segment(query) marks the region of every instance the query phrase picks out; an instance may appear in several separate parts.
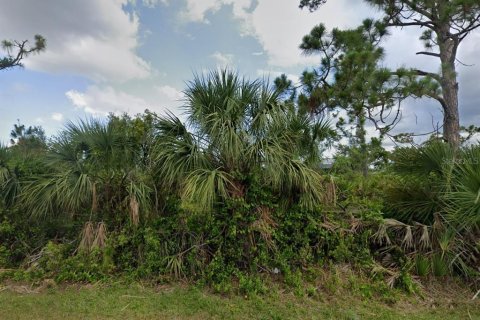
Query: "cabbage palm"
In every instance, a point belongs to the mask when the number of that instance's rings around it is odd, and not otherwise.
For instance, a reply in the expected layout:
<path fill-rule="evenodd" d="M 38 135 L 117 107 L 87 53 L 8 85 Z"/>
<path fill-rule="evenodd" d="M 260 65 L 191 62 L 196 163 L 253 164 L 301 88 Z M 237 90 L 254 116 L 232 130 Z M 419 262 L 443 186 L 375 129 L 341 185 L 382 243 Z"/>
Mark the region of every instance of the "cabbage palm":
<path fill-rule="evenodd" d="M 480 233 L 480 145 L 472 145 L 461 150 L 461 157 L 456 161 L 456 165 L 453 172 L 452 182 L 453 186 L 451 191 L 446 196 L 449 207 L 448 219 L 460 229 L 465 229 L 470 230 L 474 229 Z"/>
<path fill-rule="evenodd" d="M 138 144 L 120 127 L 114 125 L 112 120 L 106 123 L 97 120 L 81 121 L 77 124 L 69 123 L 52 144 L 44 160 L 47 169 L 45 173 L 34 176 L 24 183 L 21 198 L 21 205 L 26 207 L 33 215 L 40 216 L 50 214 L 62 214 L 72 215 L 84 213 L 112 215 L 120 210 L 124 209 L 132 214 L 132 220 L 137 223 L 139 211 L 149 212 L 151 205 L 151 196 L 153 188 L 150 177 L 146 172 L 147 168 L 139 158 L 141 154 Z"/>
<path fill-rule="evenodd" d="M 400 174 L 402 184 L 390 191 L 389 204 L 395 213 L 395 217 L 408 222 L 420 221 L 429 225 L 424 227 L 432 230 L 431 241 L 433 250 L 442 260 L 447 261 L 450 268 L 460 270 L 466 274 L 470 272 L 468 266 L 476 266 L 480 260 L 480 251 L 478 247 L 478 239 L 480 232 L 480 145 L 475 145 L 454 150 L 451 145 L 440 142 L 431 142 L 419 148 L 407 148 L 396 150 L 394 158 L 395 162 L 393 166 L 396 172 Z"/>
<path fill-rule="evenodd" d="M 13 204 L 19 192 L 20 188 L 19 181 L 17 176 L 17 172 L 16 168 L 12 165 L 12 153 L 10 149 L 6 146 L 0 145 L 0 193 L 1 197 L 5 204 L 9 206 Z"/>
<path fill-rule="evenodd" d="M 22 180 L 30 176 L 43 171 L 42 160 L 46 151 L 45 137 L 36 133 L 43 132 L 40 128 L 36 128 L 34 133 L 30 132 L 28 135 L 24 135 L 10 147 L 0 145 L 0 197 L 8 207 L 12 207 L 18 199 L 21 190 Z M 31 127 L 28 129 L 31 131 Z"/>
<path fill-rule="evenodd" d="M 394 171 L 399 175 L 399 183 L 397 184 L 387 192 L 388 198 L 388 205 L 394 213 L 395 217 L 407 222 L 419 222 L 429 224 L 433 223 L 435 214 L 439 213 L 441 214 L 445 213 L 446 207 L 444 196 L 450 188 L 450 183 L 456 155 L 453 148 L 450 145 L 440 142 L 433 141 L 420 148 L 400 148 L 394 151 L 392 155 Z"/>
<path fill-rule="evenodd" d="M 318 143 L 328 135 L 330 130 L 327 123 L 314 120 L 307 115 L 298 113 L 292 104 L 282 103 L 279 97 L 280 93 L 272 89 L 261 81 L 250 81 L 226 70 L 212 72 L 205 76 L 196 76 L 188 85 L 184 93 L 186 97 L 185 112 L 187 119 L 185 124 L 172 114 L 159 118 L 156 152 L 157 173 L 166 187 L 173 189 L 178 188 L 183 204 L 198 211 L 210 210 L 217 201 L 232 198 L 243 198 L 248 190 L 251 179 L 258 179 L 263 186 L 280 193 L 288 199 L 297 199 L 301 204 L 311 207 L 320 203 L 322 198 L 322 178 L 312 165 L 318 164 L 319 151 Z"/>
<path fill-rule="evenodd" d="M 431 142 L 421 148 L 404 148 L 396 150 L 393 157 L 393 168 L 400 176 L 402 184 L 391 192 L 390 204 L 394 208 L 401 219 L 409 221 L 420 221 L 426 223 L 433 223 L 435 212 L 444 215 L 450 223 L 458 229 L 463 229 L 467 226 L 480 225 L 480 145 L 474 145 L 455 150 L 448 144 L 440 142 Z"/>

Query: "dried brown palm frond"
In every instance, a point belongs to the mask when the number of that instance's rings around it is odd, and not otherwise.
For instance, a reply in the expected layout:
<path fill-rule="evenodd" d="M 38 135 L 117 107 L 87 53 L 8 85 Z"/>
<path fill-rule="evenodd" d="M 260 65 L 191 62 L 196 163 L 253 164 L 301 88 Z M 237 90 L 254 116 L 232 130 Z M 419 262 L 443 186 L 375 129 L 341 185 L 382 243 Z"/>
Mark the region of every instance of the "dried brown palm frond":
<path fill-rule="evenodd" d="M 94 183 L 92 183 L 92 205 L 91 210 L 92 212 L 96 212 L 98 208 L 98 201 L 97 197 L 96 184 Z"/>
<path fill-rule="evenodd" d="M 435 215 L 434 213 L 434 224 L 433 222 L 432 229 L 433 233 L 437 235 L 442 233 L 445 229 L 444 220 L 440 214 L 436 213 Z"/>
<path fill-rule="evenodd" d="M 130 208 L 129 212 L 131 221 L 133 224 L 133 225 L 138 226 L 139 222 L 139 204 L 135 196 L 131 196 L 130 198 L 129 207 Z"/>
<path fill-rule="evenodd" d="M 384 228 L 387 230 L 379 230 L 379 231 L 387 233 L 387 236 L 389 231 L 391 238 L 392 242 L 396 244 L 405 248 L 410 248 L 414 247 L 412 228 L 411 226 L 397 220 L 393 219 L 384 219 Z"/>
<path fill-rule="evenodd" d="M 97 229 L 95 234 L 95 238 L 92 244 L 92 247 L 103 249 L 106 247 L 107 236 L 107 232 L 105 222 L 101 222 L 97 224 Z"/>
<path fill-rule="evenodd" d="M 420 236 L 419 239 L 419 248 L 422 250 L 427 250 L 431 248 L 430 234 L 427 225 L 425 225 L 417 223 L 417 229 L 419 229 Z"/>
<path fill-rule="evenodd" d="M 337 193 L 336 191 L 337 187 L 333 178 L 333 176 L 330 176 L 328 180 L 325 184 L 325 192 L 323 196 L 323 200 L 326 205 L 328 205 L 335 206 L 336 204 L 337 197 Z"/>
<path fill-rule="evenodd" d="M 364 228 L 364 224 L 362 220 L 357 218 L 353 217 L 350 220 L 350 232 L 355 233 L 362 230 Z"/>
<path fill-rule="evenodd" d="M 228 192 L 232 198 L 240 198 L 244 197 L 246 191 L 245 190 L 245 185 L 237 181 L 232 181 L 232 183 L 233 184 L 229 185 Z"/>
<path fill-rule="evenodd" d="M 382 255 L 380 261 L 382 265 L 383 266 L 387 268 L 393 268 L 391 269 L 398 267 L 398 265 L 391 253 L 386 253 Z"/>
<path fill-rule="evenodd" d="M 377 264 L 373 266 L 372 271 L 373 275 L 382 275 L 386 277 L 385 280 L 387 285 L 392 288 L 394 287 L 397 281 L 400 277 L 402 273 L 398 270 L 390 268 L 388 268 L 378 264 Z"/>
<path fill-rule="evenodd" d="M 391 240 L 388 234 L 387 227 L 388 226 L 384 223 L 380 224 L 378 229 L 373 236 L 373 241 L 378 244 L 381 245 L 385 245 L 383 244 L 389 245 L 391 244 Z"/>
<path fill-rule="evenodd" d="M 272 238 L 273 232 L 278 225 L 275 221 L 272 216 L 272 210 L 266 206 L 262 206 L 257 208 L 257 212 L 259 215 L 258 219 L 252 223 L 252 228 L 259 233 L 262 238 L 270 250 L 275 250 L 276 246 Z"/>
<path fill-rule="evenodd" d="M 91 221 L 87 221 L 89 222 L 86 222 L 82 230 L 81 235 L 81 239 L 78 247 L 78 251 L 81 252 L 89 252 L 92 246 L 95 236 L 95 234 L 93 224 Z"/>
<path fill-rule="evenodd" d="M 402 274 L 398 271 L 394 272 L 392 272 L 386 279 L 386 284 L 391 288 L 393 288 L 397 282 L 401 275 Z"/>
<path fill-rule="evenodd" d="M 340 227 L 340 226 L 333 222 L 329 221 L 327 220 L 329 219 L 326 219 L 318 225 L 325 229 L 333 232 L 339 229 Z"/>
<path fill-rule="evenodd" d="M 402 241 L 402 246 L 405 248 L 413 248 L 414 246 L 413 238 L 412 227 L 407 225 L 405 228 L 405 235 Z"/>
<path fill-rule="evenodd" d="M 400 221 L 393 219 L 392 219 L 388 218 L 390 219 L 385 219 L 384 222 L 388 229 L 390 229 L 396 231 L 402 231 L 403 229 L 404 228 L 408 226 L 408 225 Z"/>
<path fill-rule="evenodd" d="M 260 206 L 262 207 L 257 208 L 257 211 L 260 215 L 260 219 L 273 228 L 276 228 L 278 225 L 274 219 L 272 215 L 272 209 L 268 207 L 264 206 Z"/>
<path fill-rule="evenodd" d="M 37 252 L 31 254 L 27 256 L 21 266 L 27 270 L 28 271 L 35 269 L 39 264 L 39 262 L 43 256 L 44 256 L 46 251 L 46 247 L 43 247 Z"/>

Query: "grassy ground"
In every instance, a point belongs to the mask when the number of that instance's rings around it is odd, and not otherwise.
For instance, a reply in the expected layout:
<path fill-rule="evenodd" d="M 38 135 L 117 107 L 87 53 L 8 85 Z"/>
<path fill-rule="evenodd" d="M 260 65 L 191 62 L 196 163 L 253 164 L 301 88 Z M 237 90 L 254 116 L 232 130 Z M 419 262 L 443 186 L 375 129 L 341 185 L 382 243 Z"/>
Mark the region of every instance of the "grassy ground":
<path fill-rule="evenodd" d="M 29 287 L 17 285 L 4 286 L 0 293 L 0 319 L 250 319 L 423 319 L 480 319 L 480 300 L 473 301 L 465 295 L 453 295 L 454 299 L 444 297 L 438 300 L 409 296 L 403 296 L 389 304 L 373 299 L 350 298 L 345 294 L 333 297 L 319 295 L 313 298 L 296 296 L 290 293 L 279 293 L 253 297 L 236 296 L 224 297 L 190 287 L 167 287 L 146 288 L 137 284 L 129 286 L 72 286 L 61 288 L 47 288 L 33 290 Z"/>

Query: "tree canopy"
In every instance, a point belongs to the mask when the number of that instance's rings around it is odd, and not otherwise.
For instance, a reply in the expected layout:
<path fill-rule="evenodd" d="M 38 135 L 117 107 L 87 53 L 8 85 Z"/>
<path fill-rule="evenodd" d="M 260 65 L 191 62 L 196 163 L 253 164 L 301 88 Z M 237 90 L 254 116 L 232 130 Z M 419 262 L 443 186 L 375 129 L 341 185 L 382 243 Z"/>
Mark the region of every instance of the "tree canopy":
<path fill-rule="evenodd" d="M 329 128 L 326 122 L 313 120 L 306 114 L 299 113 L 292 104 L 279 101 L 279 92 L 260 82 L 243 79 L 231 71 L 223 70 L 205 76 L 196 76 L 185 92 L 187 98 L 186 113 L 188 117 L 188 124 L 183 123 L 173 115 L 161 118 L 159 122 L 159 140 L 157 156 L 158 171 L 162 181 L 171 187 L 179 185 L 185 205 L 194 204 L 201 209 L 210 209 L 219 199 L 242 198 L 246 195 L 250 181 L 254 176 L 266 188 L 272 188 L 278 192 L 283 191 L 287 198 L 295 198 L 301 193 L 300 199 L 307 207 L 320 203 L 322 185 L 321 178 L 312 166 L 318 163 L 319 155 L 318 143 L 328 136 Z"/>
<path fill-rule="evenodd" d="M 423 87 L 421 92 L 416 88 L 414 94 L 429 97 L 438 101 L 442 108 L 444 117 L 443 126 L 443 138 L 457 148 L 460 143 L 460 125 L 458 99 L 458 86 L 456 68 L 458 47 L 461 43 L 471 32 L 480 27 L 480 2 L 473 0 L 460 0 L 456 1 L 436 0 L 411 1 L 407 0 L 366 0 L 366 2 L 384 13 L 384 17 L 377 24 L 382 29 L 387 29 L 393 27 L 418 27 L 424 30 L 420 39 L 425 45 L 425 50 L 415 54 L 431 56 L 440 60 L 440 72 L 433 72 L 426 70 L 410 69 L 417 77 L 424 78 L 430 83 L 437 84 Z M 313 11 L 317 9 L 327 1 L 320 0 L 303 0 L 299 3 L 301 8 L 306 7 Z M 395 71 L 392 75 L 396 75 Z"/>
<path fill-rule="evenodd" d="M 15 67 L 23 67 L 22 60 L 32 54 L 35 54 L 45 50 L 46 48 L 46 39 L 42 36 L 38 34 L 34 36 L 34 41 L 35 41 L 33 46 L 29 46 L 29 41 L 27 40 L 17 41 L 19 40 L 3 40 L 1 43 L 1 48 L 6 52 L 6 56 L 0 58 L 0 70 L 9 69 Z"/>

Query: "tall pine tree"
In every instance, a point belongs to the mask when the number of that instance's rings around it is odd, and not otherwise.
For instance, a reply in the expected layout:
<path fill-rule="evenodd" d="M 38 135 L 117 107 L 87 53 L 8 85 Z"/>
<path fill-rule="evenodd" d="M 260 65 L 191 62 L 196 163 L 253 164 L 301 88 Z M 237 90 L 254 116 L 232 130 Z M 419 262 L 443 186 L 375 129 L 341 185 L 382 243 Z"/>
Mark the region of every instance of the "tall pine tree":
<path fill-rule="evenodd" d="M 424 42 L 426 51 L 416 52 L 418 54 L 430 56 L 439 60 L 440 64 L 440 72 L 436 73 L 417 69 L 411 70 L 417 77 L 428 78 L 428 81 L 434 82 L 438 86 L 430 86 L 430 90 L 424 90 L 421 94 L 436 99 L 440 104 L 444 113 L 443 128 L 443 138 L 456 148 L 460 145 L 460 128 L 458 98 L 458 92 L 459 88 L 457 78 L 456 67 L 457 55 L 459 46 L 471 32 L 480 27 L 480 0 L 364 0 L 383 12 L 384 16 L 381 22 L 385 28 L 400 27 L 416 27 L 425 30 L 419 40 Z M 300 8 L 306 7 L 313 11 L 326 2 L 326 0 L 300 0 Z M 414 94 L 420 94 L 417 90 Z"/>

